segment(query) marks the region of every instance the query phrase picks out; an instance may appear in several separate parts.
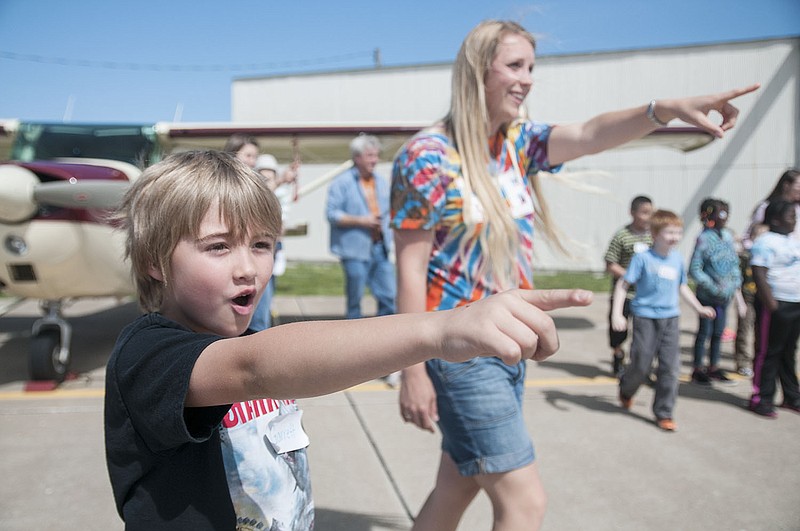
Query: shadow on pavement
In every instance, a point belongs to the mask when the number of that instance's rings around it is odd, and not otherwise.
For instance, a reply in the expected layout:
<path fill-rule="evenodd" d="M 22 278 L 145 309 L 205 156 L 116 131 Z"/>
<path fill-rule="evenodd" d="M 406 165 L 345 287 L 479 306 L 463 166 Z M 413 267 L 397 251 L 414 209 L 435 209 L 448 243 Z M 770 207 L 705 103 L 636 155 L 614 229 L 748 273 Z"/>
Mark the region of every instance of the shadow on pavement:
<path fill-rule="evenodd" d="M 373 514 L 351 513 L 318 507 L 315 510 L 315 528 L 328 531 L 370 531 L 375 528 L 404 530 L 409 528 L 408 522 L 404 519 L 390 516 Z"/>
<path fill-rule="evenodd" d="M 558 330 L 567 330 L 590 329 L 595 328 L 595 324 L 592 320 L 581 317 L 557 316 L 553 316 L 553 320 Z"/>
<path fill-rule="evenodd" d="M 554 361 L 548 360 L 541 362 L 542 367 L 557 369 L 578 377 L 586 378 L 609 377 L 611 376 L 610 371 L 604 370 L 594 364 L 586 364 L 570 362 Z"/>
<path fill-rule="evenodd" d="M 625 413 L 620 407 L 617 402 L 610 402 L 608 396 L 596 395 L 573 394 L 554 389 L 543 390 L 545 401 L 556 409 L 564 411 L 568 409 L 561 404 L 564 402 L 580 406 L 588 410 L 614 414 L 621 413 Z"/>
<path fill-rule="evenodd" d="M 711 401 L 733 406 L 740 409 L 747 409 L 747 400 L 741 396 L 742 392 L 748 393 L 751 384 L 749 380 L 736 380 L 736 384 L 729 387 L 723 387 L 715 384 L 710 387 L 704 387 L 694 384 L 681 382 L 678 393 L 679 398 L 687 398 Z M 735 389 L 739 394 L 732 394 Z"/>

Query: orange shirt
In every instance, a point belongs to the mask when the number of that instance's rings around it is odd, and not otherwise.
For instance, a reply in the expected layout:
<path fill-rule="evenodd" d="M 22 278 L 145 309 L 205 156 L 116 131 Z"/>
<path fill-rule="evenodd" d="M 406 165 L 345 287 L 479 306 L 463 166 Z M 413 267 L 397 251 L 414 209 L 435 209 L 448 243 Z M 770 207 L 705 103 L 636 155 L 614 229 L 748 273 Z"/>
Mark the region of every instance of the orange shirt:
<path fill-rule="evenodd" d="M 372 214 L 379 219 L 381 214 L 377 199 L 375 178 L 374 176 L 369 179 L 365 179 L 361 176 L 359 180 L 363 190 L 366 199 L 367 205 Z M 381 234 L 381 230 L 378 229 L 373 231 L 372 237 L 374 242 L 378 242 L 382 239 Z"/>
<path fill-rule="evenodd" d="M 378 204 L 376 193 L 375 178 L 365 179 L 360 177 L 360 183 L 363 189 L 368 207 L 373 215 L 376 217 L 380 217 L 380 208 Z"/>

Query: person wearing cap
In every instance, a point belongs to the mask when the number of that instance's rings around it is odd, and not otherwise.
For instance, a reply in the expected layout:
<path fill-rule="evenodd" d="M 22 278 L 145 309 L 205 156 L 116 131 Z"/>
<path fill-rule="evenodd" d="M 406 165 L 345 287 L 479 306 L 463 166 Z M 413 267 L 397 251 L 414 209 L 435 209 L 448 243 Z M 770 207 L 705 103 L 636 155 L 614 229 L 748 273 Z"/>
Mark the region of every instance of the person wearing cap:
<path fill-rule="evenodd" d="M 261 154 L 257 158 L 253 169 L 264 178 L 268 186 L 275 194 L 280 202 L 282 223 L 285 228 L 289 208 L 294 199 L 294 195 L 289 187 L 282 185 L 296 182 L 298 174 L 297 169 L 298 163 L 293 163 L 280 173 L 277 159 L 272 154 Z M 272 323 L 272 314 L 271 303 L 275 290 L 275 277 L 280 276 L 285 272 L 287 260 L 282 247 L 282 242 L 278 238 L 276 245 L 273 273 L 268 286 L 258 304 L 253 316 L 250 327 L 253 330 L 258 331 L 269 328 Z"/>
<path fill-rule="evenodd" d="M 278 193 L 282 185 L 294 183 L 298 177 L 297 164 L 293 163 L 280 173 L 277 159 L 272 154 L 263 154 L 258 156 L 254 169 L 265 178 L 270 189 L 281 199 L 281 197 Z M 288 198 L 287 203 L 292 201 L 290 196 L 287 190 L 286 194 Z M 282 206 L 284 206 L 284 201 L 282 200 Z"/>

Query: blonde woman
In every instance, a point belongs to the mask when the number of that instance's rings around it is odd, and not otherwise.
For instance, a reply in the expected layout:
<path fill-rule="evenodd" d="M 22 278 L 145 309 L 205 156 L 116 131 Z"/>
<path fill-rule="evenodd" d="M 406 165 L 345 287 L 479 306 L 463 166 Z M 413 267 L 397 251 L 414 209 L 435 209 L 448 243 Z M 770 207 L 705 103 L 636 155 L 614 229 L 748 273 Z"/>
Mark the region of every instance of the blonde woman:
<path fill-rule="evenodd" d="M 539 191 L 537 171 L 557 171 L 562 163 L 587 154 L 600 152 L 643 136 L 677 117 L 721 137 L 734 125 L 738 111 L 728 100 L 758 89 L 758 85 L 714 95 L 656 101 L 634 108 L 602 114 L 585 122 L 558 126 L 519 119 L 521 106 L 532 87 L 535 43 L 533 36 L 514 22 L 486 21 L 474 28 L 464 41 L 454 64 L 450 111 L 443 120 L 412 138 L 400 151 L 394 161 L 392 203 L 397 255 L 399 312 L 424 312 L 463 306 L 497 292 L 516 287 L 532 287 L 533 224 L 558 246 L 545 200 Z M 534 450 L 521 413 L 526 364 L 507 365 L 492 357 L 453 364 L 438 359 L 404 369 L 399 405 L 404 420 L 429 431 L 437 421 L 443 436 L 442 453 L 436 485 L 415 521 L 415 530 L 455 530 L 463 512 L 481 488 L 486 491 L 494 509 L 494 530 L 539 528 L 545 512 L 546 497 L 534 460 Z M 722 115 L 722 124 L 713 124 L 706 115 L 713 109 Z"/>

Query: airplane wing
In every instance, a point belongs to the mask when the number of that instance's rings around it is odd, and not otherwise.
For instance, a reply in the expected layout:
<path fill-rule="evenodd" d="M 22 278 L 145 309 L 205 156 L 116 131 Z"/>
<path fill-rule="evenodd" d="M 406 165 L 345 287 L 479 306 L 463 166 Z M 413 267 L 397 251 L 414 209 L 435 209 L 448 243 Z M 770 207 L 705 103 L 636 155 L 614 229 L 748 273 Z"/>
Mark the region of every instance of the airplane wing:
<path fill-rule="evenodd" d="M 229 136 L 236 133 L 252 135 L 259 141 L 263 151 L 273 154 L 280 160 L 292 160 L 298 152 L 302 161 L 306 163 L 324 163 L 341 162 L 350 158 L 348 143 L 355 136 L 362 133 L 375 135 L 381 140 L 386 156 L 392 156 L 410 136 L 429 125 L 416 123 L 335 123 L 295 124 L 221 123 L 179 123 L 159 122 L 154 127 L 166 154 L 175 150 L 202 149 L 221 149 Z M 657 146 L 675 149 L 686 152 L 702 147 L 714 139 L 713 135 L 693 127 L 670 127 L 659 129 L 643 138 L 628 143 L 618 149 L 649 147 Z"/>
<path fill-rule="evenodd" d="M 650 147 L 662 147 L 674 149 L 685 152 L 689 152 L 701 148 L 713 141 L 715 138 L 712 134 L 695 127 L 687 126 L 685 127 L 670 127 L 660 128 L 656 130 L 644 137 L 630 142 L 616 148 L 617 149 L 624 149 Z"/>
<path fill-rule="evenodd" d="M 285 161 L 298 159 L 304 163 L 331 163 L 342 162 L 339 166 L 301 187 L 296 196 L 303 196 L 326 184 L 350 165 L 349 141 L 360 133 L 375 135 L 380 139 L 385 154 L 391 158 L 409 137 L 429 125 L 416 123 L 323 123 L 308 124 L 208 123 L 180 123 L 158 122 L 154 128 L 165 154 L 178 150 L 201 149 L 222 149 L 228 137 L 237 133 L 255 136 L 263 152 L 268 152 Z M 688 152 L 704 146 L 715 139 L 712 135 L 694 127 L 669 127 L 658 129 L 643 138 L 635 140 L 617 148 L 622 149 L 649 147 L 663 147 Z"/>
<path fill-rule="evenodd" d="M 229 136 L 236 133 L 254 136 L 258 141 L 263 151 L 275 155 L 278 160 L 293 160 L 297 155 L 305 163 L 328 163 L 341 162 L 350 159 L 349 143 L 352 138 L 362 133 L 374 135 L 379 138 L 387 155 L 393 155 L 411 135 L 424 128 L 428 124 L 404 123 L 323 123 L 305 124 L 213 123 L 176 123 L 160 122 L 155 125 L 155 130 L 166 153 L 177 150 L 198 149 L 221 149 Z"/>

